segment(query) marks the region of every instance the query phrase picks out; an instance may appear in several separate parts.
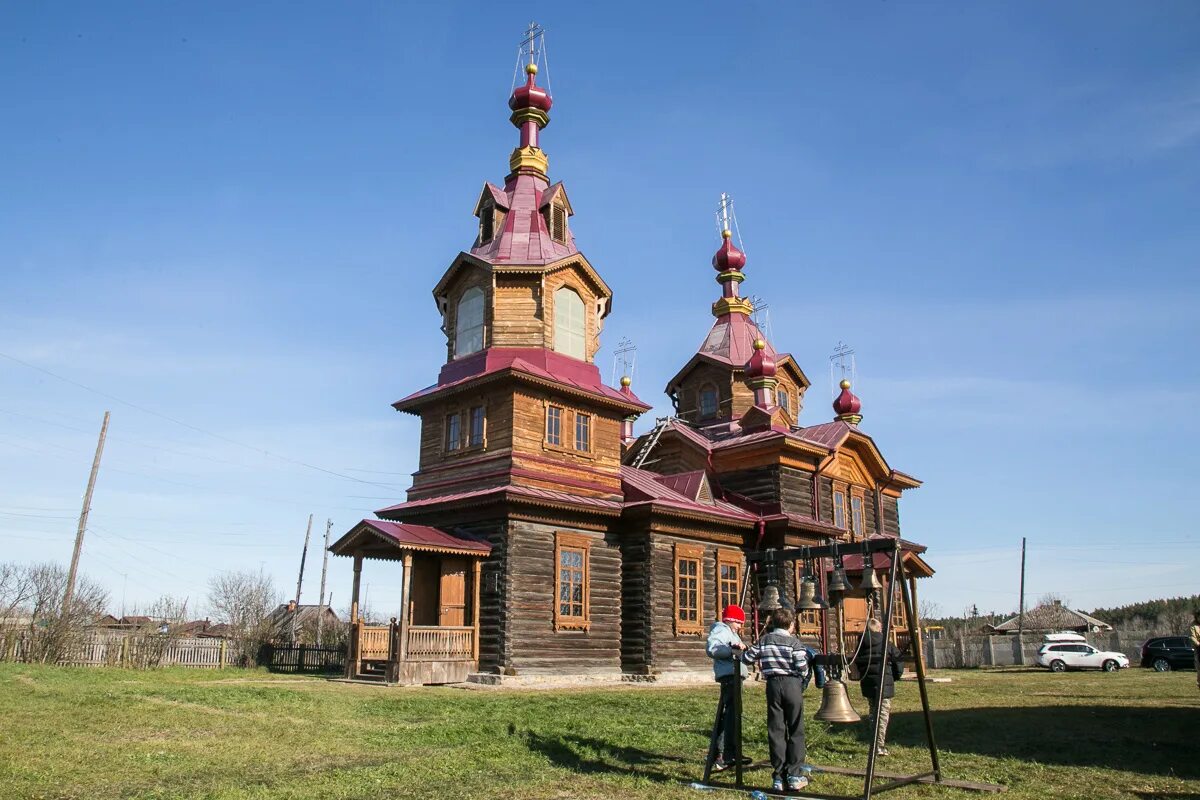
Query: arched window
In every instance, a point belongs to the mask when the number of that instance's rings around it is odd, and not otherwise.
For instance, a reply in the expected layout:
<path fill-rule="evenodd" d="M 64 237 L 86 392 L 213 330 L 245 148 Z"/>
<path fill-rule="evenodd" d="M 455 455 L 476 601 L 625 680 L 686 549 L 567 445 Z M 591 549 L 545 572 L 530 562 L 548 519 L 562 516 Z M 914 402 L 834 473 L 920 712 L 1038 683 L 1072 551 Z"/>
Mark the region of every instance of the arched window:
<path fill-rule="evenodd" d="M 718 412 L 718 397 L 716 387 L 710 384 L 707 384 L 701 387 L 699 396 L 700 416 L 701 419 L 708 419 L 716 416 Z"/>
<path fill-rule="evenodd" d="M 472 287 L 463 293 L 456 308 L 455 333 L 455 356 L 461 356 L 476 352 L 483 349 L 484 310 L 484 292 L 479 287 Z"/>
<path fill-rule="evenodd" d="M 572 289 L 563 286 L 554 293 L 554 314 L 555 322 L 554 349 L 559 352 L 586 361 L 585 344 L 586 320 L 583 299 Z"/>

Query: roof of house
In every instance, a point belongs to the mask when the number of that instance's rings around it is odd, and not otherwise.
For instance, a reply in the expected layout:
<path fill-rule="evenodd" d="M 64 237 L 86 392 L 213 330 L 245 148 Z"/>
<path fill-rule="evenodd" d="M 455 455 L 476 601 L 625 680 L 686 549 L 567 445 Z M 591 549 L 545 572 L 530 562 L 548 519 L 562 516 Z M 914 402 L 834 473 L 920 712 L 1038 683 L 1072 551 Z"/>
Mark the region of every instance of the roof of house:
<path fill-rule="evenodd" d="M 704 502 L 675 489 L 669 484 L 674 483 L 685 488 L 696 481 L 693 472 L 679 481 L 663 481 L 654 473 L 629 466 L 621 466 L 622 485 L 625 492 L 625 507 L 630 508 L 643 504 L 652 505 L 659 509 L 709 517 L 736 523 L 753 523 L 760 517 L 723 500 L 714 499 L 710 502 Z"/>
<path fill-rule="evenodd" d="M 1020 628 L 1029 631 L 1044 631 L 1084 629 L 1112 630 L 1112 626 L 1099 619 L 1056 602 L 1038 606 L 1024 613 L 1023 625 L 1017 615 L 995 626 L 994 631 L 1015 632 Z"/>
<path fill-rule="evenodd" d="M 357 545 L 366 542 L 381 543 L 398 551 L 415 551 L 465 554 L 486 556 L 491 550 L 491 544 L 485 540 L 462 532 L 444 530 L 431 526 L 382 520 L 363 519 L 328 549 L 337 555 L 346 555 L 352 553 Z"/>

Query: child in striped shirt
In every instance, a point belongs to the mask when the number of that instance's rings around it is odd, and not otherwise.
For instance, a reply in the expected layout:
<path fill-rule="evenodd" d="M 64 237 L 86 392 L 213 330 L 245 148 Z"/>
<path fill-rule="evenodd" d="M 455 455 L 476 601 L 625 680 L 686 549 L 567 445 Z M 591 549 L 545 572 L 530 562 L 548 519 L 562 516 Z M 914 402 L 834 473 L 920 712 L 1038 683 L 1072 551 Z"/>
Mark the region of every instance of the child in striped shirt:
<path fill-rule="evenodd" d="M 760 672 L 766 680 L 767 720 L 770 757 L 773 769 L 773 790 L 778 791 L 795 791 L 803 789 L 809 782 L 802 772 L 806 757 L 803 711 L 803 691 L 810 673 L 809 651 L 791 632 L 795 617 L 791 608 L 780 608 L 771 613 L 767 633 L 741 656 L 746 663 L 756 663 Z"/>

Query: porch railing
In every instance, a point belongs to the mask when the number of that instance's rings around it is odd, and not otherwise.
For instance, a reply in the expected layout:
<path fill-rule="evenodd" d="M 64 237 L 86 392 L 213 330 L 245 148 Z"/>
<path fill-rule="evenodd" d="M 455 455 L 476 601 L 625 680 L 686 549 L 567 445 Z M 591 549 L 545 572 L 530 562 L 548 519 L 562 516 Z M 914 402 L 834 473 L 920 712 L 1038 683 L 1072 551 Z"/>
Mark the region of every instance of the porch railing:
<path fill-rule="evenodd" d="M 446 627 L 440 626 L 411 626 L 408 631 L 407 659 L 416 661 L 435 660 L 468 660 L 473 658 L 473 645 L 474 629 L 469 626 Z"/>
<path fill-rule="evenodd" d="M 370 626 L 362 625 L 360 631 L 360 645 L 359 658 L 363 660 L 389 660 L 391 656 L 390 645 L 390 626 Z"/>

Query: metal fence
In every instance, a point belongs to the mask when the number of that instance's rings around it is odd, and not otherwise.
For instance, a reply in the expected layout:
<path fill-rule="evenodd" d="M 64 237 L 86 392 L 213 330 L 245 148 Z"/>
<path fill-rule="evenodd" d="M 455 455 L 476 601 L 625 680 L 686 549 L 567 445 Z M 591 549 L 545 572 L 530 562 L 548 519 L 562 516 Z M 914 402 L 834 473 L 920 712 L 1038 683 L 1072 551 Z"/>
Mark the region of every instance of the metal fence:
<path fill-rule="evenodd" d="M 927 665 L 931 668 L 972 668 L 986 666 L 1034 665 L 1037 653 L 1043 643 L 1042 633 L 1031 632 L 1023 635 L 1020 642 L 1015 634 L 989 636 L 985 635 L 951 636 L 924 639 L 924 652 Z M 1135 666 L 1140 662 L 1140 645 L 1155 634 L 1151 632 L 1113 631 L 1086 634 L 1087 641 L 1098 649 L 1124 652 Z"/>
<path fill-rule="evenodd" d="M 258 653 L 258 664 L 273 672 L 329 674 L 339 674 L 345 671 L 347 650 L 346 646 L 332 647 L 322 647 L 311 645 L 263 644 Z"/>

